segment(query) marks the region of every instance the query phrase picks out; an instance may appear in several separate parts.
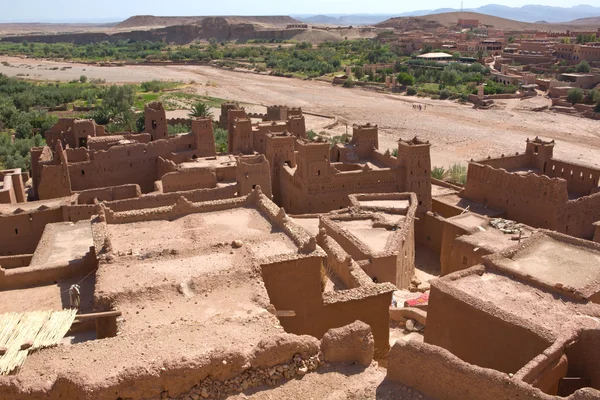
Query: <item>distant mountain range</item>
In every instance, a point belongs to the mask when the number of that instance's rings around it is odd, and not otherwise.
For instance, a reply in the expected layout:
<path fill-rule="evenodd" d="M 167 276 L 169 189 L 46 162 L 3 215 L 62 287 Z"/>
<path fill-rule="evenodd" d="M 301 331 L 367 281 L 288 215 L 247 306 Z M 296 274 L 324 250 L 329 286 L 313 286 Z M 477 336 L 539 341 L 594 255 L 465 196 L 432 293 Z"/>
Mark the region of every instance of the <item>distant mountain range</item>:
<path fill-rule="evenodd" d="M 479 8 L 463 9 L 467 11 L 490 15 L 517 21 L 534 23 L 543 21 L 548 23 L 569 22 L 578 19 L 585 18 L 600 17 L 600 7 L 596 7 L 587 5 L 581 5 L 570 7 L 558 7 L 535 5 L 527 5 L 520 7 L 513 7 L 491 4 Z M 370 25 L 378 23 L 394 17 L 422 16 L 426 15 L 460 11 L 459 9 L 449 8 L 443 8 L 434 10 L 421 10 L 398 14 L 337 14 L 315 15 L 291 15 L 295 18 L 304 22 L 315 24 L 342 25 Z"/>

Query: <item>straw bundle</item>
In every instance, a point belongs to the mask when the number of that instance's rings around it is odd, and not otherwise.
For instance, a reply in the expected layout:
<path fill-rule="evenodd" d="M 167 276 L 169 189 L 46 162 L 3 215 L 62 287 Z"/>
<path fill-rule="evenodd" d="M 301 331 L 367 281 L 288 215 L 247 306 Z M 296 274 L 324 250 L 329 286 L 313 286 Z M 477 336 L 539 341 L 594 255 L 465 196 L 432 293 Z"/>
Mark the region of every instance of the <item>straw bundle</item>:
<path fill-rule="evenodd" d="M 21 367 L 30 351 L 33 350 L 57 345 L 68 331 L 76 315 L 76 310 L 64 310 L 60 311 L 38 311 L 22 313 L 8 313 L 0 315 L 0 347 L 6 347 L 7 353 L 0 357 L 0 375 L 7 375 L 17 371 Z M 32 347 L 22 350 L 21 348 L 24 343 L 31 343 Z"/>

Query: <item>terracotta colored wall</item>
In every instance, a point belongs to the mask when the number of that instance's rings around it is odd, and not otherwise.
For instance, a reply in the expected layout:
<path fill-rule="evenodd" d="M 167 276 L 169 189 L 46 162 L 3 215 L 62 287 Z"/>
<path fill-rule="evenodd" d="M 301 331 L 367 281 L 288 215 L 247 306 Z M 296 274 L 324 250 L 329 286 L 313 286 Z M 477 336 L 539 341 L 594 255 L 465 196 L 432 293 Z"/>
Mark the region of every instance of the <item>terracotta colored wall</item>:
<path fill-rule="evenodd" d="M 27 266 L 31 262 L 32 256 L 31 254 L 29 255 L 5 256 L 0 257 L 0 267 L 7 269 L 23 267 Z"/>
<path fill-rule="evenodd" d="M 492 253 L 481 247 L 476 247 L 467 242 L 459 240 L 455 240 L 452 245 L 450 252 L 450 256 L 445 258 L 445 262 L 442 266 L 441 275 L 446 275 L 453 272 L 466 269 L 482 263 L 482 257 Z"/>
<path fill-rule="evenodd" d="M 558 219 L 558 224 L 557 231 L 573 236 L 591 240 L 594 236 L 595 228 L 593 224 L 600 219 L 600 192 L 595 194 L 568 201 L 565 208 L 559 212 Z"/>
<path fill-rule="evenodd" d="M 63 214 L 60 208 L 34 212 L 0 216 L 0 256 L 27 254 L 33 254 L 42 234 L 46 224 L 50 223 L 63 221 Z"/>
<path fill-rule="evenodd" d="M 206 169 L 185 169 L 165 174 L 161 179 L 162 183 L 163 192 L 166 193 L 181 191 L 187 191 L 196 189 L 217 187 L 217 177 L 214 169 Z"/>
<path fill-rule="evenodd" d="M 451 257 L 456 238 L 467 233 L 466 229 L 444 220 L 443 225 L 443 229 L 441 247 L 440 255 L 441 275 L 443 276 L 455 270 L 463 269 L 459 266 L 452 267 L 452 262 Z"/>
<path fill-rule="evenodd" d="M 415 226 L 416 232 L 422 231 L 417 237 L 420 244 L 424 244 L 428 248 L 438 253 L 441 253 L 443 236 L 443 229 L 445 224 L 444 219 L 431 213 L 426 213 L 420 220 L 415 222 Z M 423 224 L 422 230 L 418 228 L 421 224 Z"/>
<path fill-rule="evenodd" d="M 389 309 L 393 288 L 383 293 L 368 293 L 361 296 L 362 288 L 353 289 L 341 297 L 337 292 L 321 293 L 320 271 L 323 259 L 319 257 L 308 257 L 262 265 L 262 277 L 268 292 L 271 303 L 279 310 L 292 310 L 296 311 L 296 316 L 279 319 L 282 325 L 287 332 L 298 334 L 307 334 L 320 338 L 331 328 L 344 326 L 356 320 L 360 320 L 370 325 L 375 339 L 375 346 L 379 349 L 385 349 L 389 347 Z"/>
<path fill-rule="evenodd" d="M 86 255 L 82 260 L 75 260 L 65 265 L 61 264 L 49 264 L 10 269 L 5 271 L 0 270 L 0 289 L 5 290 L 12 290 L 25 288 L 42 285 L 49 285 L 61 280 L 84 275 L 92 271 L 96 268 L 97 262 L 93 251 Z"/>
<path fill-rule="evenodd" d="M 567 180 L 568 191 L 574 193 L 581 195 L 587 195 L 592 194 L 594 190 L 597 190 L 600 177 L 600 170 L 595 169 L 556 160 L 550 160 L 545 163 L 545 168 L 542 167 L 545 174 L 551 177 L 558 177 Z"/>
<path fill-rule="evenodd" d="M 152 194 L 146 195 L 140 197 L 109 202 L 107 206 L 116 212 L 120 212 L 140 209 L 161 207 L 171 205 L 176 202 L 179 197 L 183 196 L 188 200 L 192 202 L 199 202 L 226 199 L 235 197 L 236 191 L 236 184 L 227 186 L 207 189 L 201 189 L 184 192 Z"/>
<path fill-rule="evenodd" d="M 439 347 L 413 341 L 407 342 L 400 340 L 392 347 L 388 357 L 387 379 L 408 385 L 433 398 L 448 400 L 513 400 L 517 399 L 546 400 L 557 400 L 561 398 L 547 395 L 538 389 L 498 371 L 479 367 L 466 363 L 449 352 Z M 566 398 L 570 400 L 592 398 L 576 394 Z"/>
<path fill-rule="evenodd" d="M 426 343 L 442 347 L 451 352 L 465 362 L 507 373 L 515 373 L 532 359 L 549 347 L 550 343 L 523 327 L 510 324 L 498 318 L 461 301 L 441 291 L 433 286 L 430 293 L 425 339 Z"/>
<path fill-rule="evenodd" d="M 432 211 L 444 217 L 445 218 L 449 218 L 453 216 L 459 215 L 465 210 L 458 207 L 453 206 L 435 198 L 432 198 Z"/>
<path fill-rule="evenodd" d="M 81 192 L 78 196 L 78 204 L 93 204 L 96 198 L 100 201 L 111 201 L 139 197 L 141 193 L 139 186 L 131 184 L 133 185 L 126 185 L 106 188 L 92 189 Z"/>
<path fill-rule="evenodd" d="M 478 202 L 485 203 L 492 207 L 506 210 L 508 218 L 536 227 L 551 229 L 557 229 L 556 216 L 561 208 L 565 207 L 568 200 L 567 183 L 563 180 L 553 179 L 543 176 L 532 175 L 522 176 L 475 163 L 469 163 L 467 182 L 462 196 Z"/>
<path fill-rule="evenodd" d="M 566 349 L 566 353 L 569 365 L 569 371 L 568 376 L 575 377 L 583 377 L 590 378 L 592 387 L 600 390 L 600 369 L 598 366 L 598 361 L 600 358 L 600 332 L 597 330 L 585 330 L 580 335 L 578 339 L 571 346 Z"/>

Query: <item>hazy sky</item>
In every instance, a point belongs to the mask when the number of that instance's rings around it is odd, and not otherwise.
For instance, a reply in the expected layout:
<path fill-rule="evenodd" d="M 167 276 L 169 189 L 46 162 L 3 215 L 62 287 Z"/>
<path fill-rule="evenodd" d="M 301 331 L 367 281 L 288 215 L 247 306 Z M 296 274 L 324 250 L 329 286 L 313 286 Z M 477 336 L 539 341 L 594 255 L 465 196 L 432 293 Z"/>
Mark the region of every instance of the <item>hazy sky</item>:
<path fill-rule="evenodd" d="M 400 13 L 409 11 L 445 8 L 460 8 L 460 0 L 451 1 L 431 0 L 412 1 L 402 0 L 305 0 L 297 1 L 271 0 L 118 0 L 0 0 L 0 22 L 74 21 L 117 21 L 133 15 L 143 14 L 162 15 L 273 15 L 335 13 Z M 513 7 L 528 4 L 537 4 L 555 6 L 569 6 L 575 4 L 561 0 L 533 0 L 529 1 L 517 0 L 464 0 L 464 8 L 474 8 L 488 4 L 500 4 Z M 600 6 L 600 0 L 587 0 L 585 4 L 596 6 Z"/>

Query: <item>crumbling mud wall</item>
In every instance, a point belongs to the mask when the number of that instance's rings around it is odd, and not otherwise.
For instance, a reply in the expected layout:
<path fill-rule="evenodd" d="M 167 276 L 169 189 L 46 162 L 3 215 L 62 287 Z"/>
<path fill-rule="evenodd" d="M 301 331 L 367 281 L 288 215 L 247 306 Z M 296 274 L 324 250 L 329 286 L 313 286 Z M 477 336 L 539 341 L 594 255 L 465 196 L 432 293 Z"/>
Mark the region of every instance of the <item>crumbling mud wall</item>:
<path fill-rule="evenodd" d="M 204 189 L 198 189 L 187 191 L 168 193 L 154 193 L 128 199 L 111 201 L 105 205 L 115 212 L 120 212 L 150 208 L 169 206 L 174 204 L 182 196 L 189 201 L 194 203 L 201 202 L 227 199 L 236 197 L 237 189 L 236 184 L 231 184 L 226 186 Z"/>
<path fill-rule="evenodd" d="M 141 197 L 141 191 L 139 186 L 134 184 L 122 185 L 120 186 L 92 189 L 80 192 L 77 197 L 77 204 L 93 204 L 96 199 L 99 201 L 111 201 Z"/>
<path fill-rule="evenodd" d="M 97 261 L 93 248 L 81 259 L 72 261 L 67 264 L 61 263 L 52 263 L 8 269 L 0 268 L 0 290 L 11 290 L 29 288 L 34 286 L 47 285 L 55 283 L 59 281 L 86 274 L 94 270 L 97 266 Z"/>
<path fill-rule="evenodd" d="M 47 224 L 57 222 L 63 222 L 63 213 L 60 207 L 55 208 L 45 209 L 6 215 L 0 215 L 0 256 L 16 255 L 23 254 L 33 254 Z"/>
<path fill-rule="evenodd" d="M 568 200 L 567 182 L 565 180 L 532 174 L 524 175 L 516 174 L 475 163 L 470 163 L 468 169 L 468 178 L 462 196 L 496 208 L 506 210 L 508 218 L 533 226 L 548 229 L 558 229 L 558 224 L 556 218 L 561 208 L 565 207 Z"/>
<path fill-rule="evenodd" d="M 298 354 L 304 361 L 319 354 L 320 342 L 315 337 L 294 335 L 284 333 L 261 340 L 253 350 L 246 352 L 231 350 L 214 350 L 197 357 L 180 360 L 173 360 L 167 364 L 153 365 L 142 371 L 138 369 L 126 368 L 119 372 L 115 379 L 91 387 L 87 385 L 84 378 L 72 375 L 59 377 L 42 387 L 30 388 L 16 376 L 0 377 L 0 397 L 13 400 L 57 400 L 65 398 L 87 400 L 113 400 L 117 398 L 159 398 L 163 393 L 173 397 L 186 394 L 197 384 L 209 376 L 214 380 L 225 381 L 235 377 L 250 369 L 268 368 L 290 362 Z"/>
<path fill-rule="evenodd" d="M 465 362 L 445 349 L 425 343 L 398 340 L 392 348 L 388 356 L 387 379 L 408 385 L 433 398 L 451 400 L 512 400 L 516 399 L 549 400 L 567 399 L 572 400 L 584 400 L 597 398 L 600 394 L 597 390 L 587 388 L 580 390 L 566 398 L 548 395 L 515 377 L 510 377 L 506 374 L 492 369 L 482 368 Z"/>
<path fill-rule="evenodd" d="M 529 323 L 513 316 L 504 316 L 500 319 L 502 312 L 491 304 L 484 304 L 479 300 L 454 289 L 440 280 L 432 281 L 425 335 L 425 342 L 446 349 L 465 362 L 507 373 L 515 373 L 535 357 L 551 345 L 550 339 L 535 332 Z M 464 274 L 472 274 L 473 268 L 450 275 L 443 279 L 456 279 Z"/>
<path fill-rule="evenodd" d="M 21 169 L 17 169 L 0 171 L 0 180 L 2 181 L 2 185 L 0 185 L 0 203 L 4 203 L 13 204 L 27 201 L 25 190 L 25 186 L 23 180 Z"/>
<path fill-rule="evenodd" d="M 279 310 L 295 310 L 295 317 L 280 318 L 281 324 L 288 333 L 307 334 L 320 338 L 330 329 L 347 325 L 357 319 L 370 325 L 374 336 L 376 349 L 385 352 L 389 347 L 389 307 L 391 303 L 391 297 L 395 287 L 388 283 L 367 285 L 344 291 L 322 293 L 320 273 L 324 256 L 278 257 L 270 259 L 261 264 L 262 275 L 271 303 Z"/>
<path fill-rule="evenodd" d="M 595 228 L 594 223 L 600 219 L 600 192 L 592 195 L 578 198 L 578 199 L 568 201 L 565 208 L 558 213 L 558 224 L 557 231 L 573 236 L 592 240 L 594 236 Z"/>
<path fill-rule="evenodd" d="M 163 192 L 167 193 L 206 188 L 214 188 L 217 184 L 217 177 L 214 168 L 201 168 L 197 169 L 183 169 L 178 171 L 165 174 L 161 179 Z"/>

